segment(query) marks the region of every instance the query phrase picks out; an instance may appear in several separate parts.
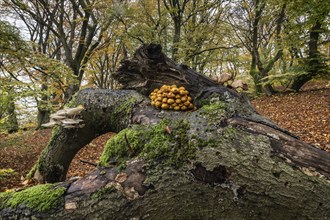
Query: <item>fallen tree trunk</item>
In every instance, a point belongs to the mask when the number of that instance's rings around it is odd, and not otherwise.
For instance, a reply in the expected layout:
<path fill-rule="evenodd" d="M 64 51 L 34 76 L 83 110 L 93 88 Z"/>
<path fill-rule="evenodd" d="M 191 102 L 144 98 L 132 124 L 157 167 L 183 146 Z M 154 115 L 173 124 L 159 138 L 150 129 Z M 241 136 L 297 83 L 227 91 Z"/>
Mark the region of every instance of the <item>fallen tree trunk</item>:
<path fill-rule="evenodd" d="M 115 77 L 123 86 L 123 91 L 89 90 L 80 91 L 70 105 L 84 104 L 85 108 L 80 117 L 84 120 L 85 128 L 73 129 L 56 128 L 52 139 L 40 158 L 36 168 L 39 180 L 49 182 L 56 182 L 64 180 L 70 161 L 78 150 L 95 137 L 109 131 L 119 132 L 115 137 L 109 140 L 100 159 L 100 166 L 92 173 L 76 181 L 56 183 L 45 188 L 39 186 L 15 193 L 0 194 L 1 218 L 10 218 L 85 219 L 327 219 L 330 215 L 330 166 L 330 154 L 300 141 L 293 135 L 257 114 L 246 99 L 234 91 L 216 84 L 204 76 L 197 73 L 185 66 L 176 64 L 165 56 L 158 45 L 145 45 L 138 49 L 132 59 L 123 62 Z M 174 84 L 187 87 L 198 109 L 190 112 L 178 111 L 167 111 L 153 108 L 146 96 L 154 89 L 164 84 Z M 43 205 L 45 200 L 51 201 L 47 206 Z M 43 199 L 39 197 L 54 195 L 50 198 Z M 27 195 L 32 199 L 24 200 Z"/>

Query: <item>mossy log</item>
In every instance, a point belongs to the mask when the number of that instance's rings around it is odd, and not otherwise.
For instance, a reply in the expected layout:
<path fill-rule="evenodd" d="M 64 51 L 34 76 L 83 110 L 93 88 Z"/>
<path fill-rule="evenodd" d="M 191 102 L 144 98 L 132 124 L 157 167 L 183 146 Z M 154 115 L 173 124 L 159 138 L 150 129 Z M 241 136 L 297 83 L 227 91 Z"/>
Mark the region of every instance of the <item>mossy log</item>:
<path fill-rule="evenodd" d="M 86 124 L 85 128 L 70 129 L 56 128 L 49 144 L 40 158 L 36 168 L 39 180 L 50 182 L 58 182 L 64 180 L 70 162 L 77 151 L 95 137 L 109 131 L 118 132 L 116 136 L 109 140 L 100 159 L 100 166 L 88 175 L 78 180 L 46 186 L 59 201 L 43 206 L 44 199 L 22 200 L 22 195 L 27 195 L 26 191 L 0 194 L 0 216 L 4 219 L 34 218 L 47 219 L 286 219 L 330 219 L 330 154 L 305 143 L 256 113 L 247 100 L 233 90 L 223 87 L 183 65 L 176 64 L 165 56 L 158 45 L 144 45 L 138 49 L 132 59 L 123 62 L 115 77 L 123 86 L 123 90 L 115 91 L 92 89 L 80 91 L 70 105 L 84 104 L 85 109 L 80 116 Z M 154 108 L 146 96 L 155 88 L 163 84 L 175 84 L 186 87 L 190 92 L 198 109 L 194 111 L 167 111 Z M 27 189 L 44 197 L 43 189 L 35 190 Z"/>

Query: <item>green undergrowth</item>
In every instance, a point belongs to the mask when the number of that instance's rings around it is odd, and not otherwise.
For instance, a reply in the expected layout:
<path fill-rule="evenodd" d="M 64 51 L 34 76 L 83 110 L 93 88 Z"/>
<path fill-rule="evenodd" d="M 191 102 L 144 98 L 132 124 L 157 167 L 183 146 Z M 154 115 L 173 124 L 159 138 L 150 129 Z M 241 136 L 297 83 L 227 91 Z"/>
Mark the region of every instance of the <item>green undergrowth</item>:
<path fill-rule="evenodd" d="M 34 209 L 40 212 L 46 211 L 56 207 L 60 204 L 63 199 L 62 197 L 66 190 L 66 187 L 57 187 L 52 184 L 42 184 L 44 185 L 39 185 L 31 187 L 22 191 L 16 192 L 8 192 L 0 193 L 0 209 L 7 208 L 14 208 L 20 205 L 24 205 L 29 208 Z"/>
<path fill-rule="evenodd" d="M 0 181 L 2 178 L 6 178 L 9 177 L 13 175 L 17 175 L 17 174 L 13 169 L 9 168 L 7 169 L 0 169 Z"/>
<path fill-rule="evenodd" d="M 184 120 L 172 121 L 168 119 L 165 119 L 156 125 L 145 127 L 146 126 L 136 125 L 131 128 L 124 129 L 108 141 L 100 158 L 100 164 L 106 166 L 110 161 L 115 160 L 121 168 L 126 165 L 124 163 L 132 157 L 137 156 L 145 159 L 149 162 L 164 162 L 173 166 L 179 166 L 181 165 L 190 158 L 194 157 L 196 149 L 194 145 L 189 144 L 189 140 L 186 132 L 189 130 L 189 123 Z"/>

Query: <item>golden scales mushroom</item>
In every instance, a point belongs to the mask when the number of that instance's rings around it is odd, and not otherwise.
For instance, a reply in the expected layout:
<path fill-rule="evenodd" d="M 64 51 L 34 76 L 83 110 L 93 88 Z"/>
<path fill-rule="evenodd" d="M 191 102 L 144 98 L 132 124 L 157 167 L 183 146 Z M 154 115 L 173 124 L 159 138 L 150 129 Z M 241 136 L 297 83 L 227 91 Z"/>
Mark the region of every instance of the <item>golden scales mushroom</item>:
<path fill-rule="evenodd" d="M 163 109 L 167 109 L 179 111 L 193 110 L 195 107 L 192 102 L 192 98 L 189 95 L 189 93 L 183 86 L 179 87 L 175 86 L 177 85 L 163 85 L 158 90 L 158 88 L 151 92 L 150 96 L 149 96 L 151 100 L 151 105 Z"/>

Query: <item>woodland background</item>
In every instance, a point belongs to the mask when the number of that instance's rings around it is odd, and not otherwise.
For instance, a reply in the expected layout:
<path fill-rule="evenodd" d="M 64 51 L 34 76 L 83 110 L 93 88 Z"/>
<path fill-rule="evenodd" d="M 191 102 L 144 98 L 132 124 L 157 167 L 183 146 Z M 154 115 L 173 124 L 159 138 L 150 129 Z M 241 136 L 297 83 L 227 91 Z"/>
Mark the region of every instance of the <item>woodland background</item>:
<path fill-rule="evenodd" d="M 134 1 L 98 0 L 63 1 L 53 0 L 0 0 L 0 129 L 1 133 L 0 152 L 0 169 L 8 173 L 8 168 L 12 168 L 16 181 L 30 168 L 41 149 L 46 143 L 50 134 L 48 130 L 14 133 L 22 129 L 41 129 L 41 124 L 48 122 L 50 113 L 62 108 L 79 89 L 90 87 L 109 89 L 115 89 L 120 87 L 113 79 L 112 75 L 120 65 L 120 61 L 132 56 L 136 48 L 145 43 L 156 43 L 161 45 L 165 54 L 179 63 L 183 63 L 195 70 L 213 78 L 225 73 L 233 75 L 234 79 L 241 79 L 249 85 L 248 95 L 252 97 L 262 96 L 254 101 L 256 109 L 284 127 L 303 137 L 306 141 L 326 150 L 330 148 L 329 107 L 330 7 L 330 2 L 325 0 L 276 0 L 272 1 L 260 0 L 208 1 L 186 0 L 138 0 Z M 100 151 L 100 143 L 94 145 L 96 149 L 86 154 L 91 156 Z M 10 188 L 11 182 L 1 179 L 1 188 L 5 185 Z M 75 175 L 80 175 L 78 159 Z"/>

